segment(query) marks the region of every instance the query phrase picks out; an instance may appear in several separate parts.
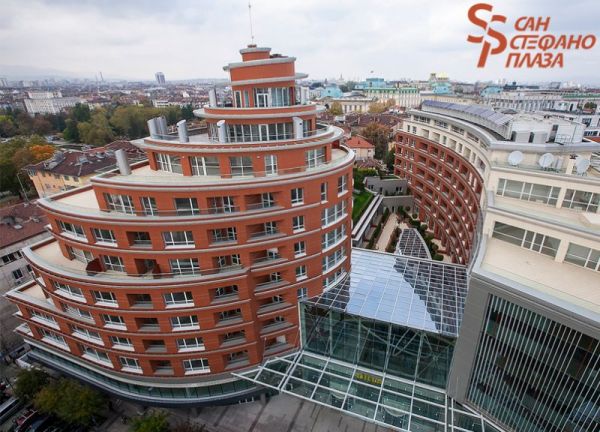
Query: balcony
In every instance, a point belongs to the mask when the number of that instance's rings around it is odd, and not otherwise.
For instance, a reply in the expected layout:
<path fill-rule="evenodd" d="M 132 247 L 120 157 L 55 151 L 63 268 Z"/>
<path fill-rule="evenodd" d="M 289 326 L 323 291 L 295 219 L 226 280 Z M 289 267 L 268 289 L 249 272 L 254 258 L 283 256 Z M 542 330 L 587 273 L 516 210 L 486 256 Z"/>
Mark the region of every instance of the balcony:
<path fill-rule="evenodd" d="M 186 271 L 178 272 L 162 272 L 155 270 L 140 274 L 131 274 L 110 270 L 103 271 L 91 270 L 90 263 L 86 264 L 77 260 L 64 257 L 56 240 L 50 239 L 38 243 L 24 249 L 23 252 L 33 265 L 43 270 L 48 271 L 75 278 L 91 280 L 108 284 L 118 281 L 133 283 L 138 283 L 142 281 L 147 284 L 152 284 L 152 281 L 164 281 L 170 279 L 179 281 L 211 279 L 217 277 L 231 274 L 231 276 L 242 274 L 248 270 L 241 265 L 204 269 L 195 269 L 191 268 Z"/>

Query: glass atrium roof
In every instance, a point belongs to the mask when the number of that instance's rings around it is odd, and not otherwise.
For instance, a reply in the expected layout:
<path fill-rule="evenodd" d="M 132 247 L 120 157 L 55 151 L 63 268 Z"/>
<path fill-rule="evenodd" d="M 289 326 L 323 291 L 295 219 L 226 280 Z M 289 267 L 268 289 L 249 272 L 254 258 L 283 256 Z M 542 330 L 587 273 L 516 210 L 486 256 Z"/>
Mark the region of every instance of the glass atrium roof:
<path fill-rule="evenodd" d="M 239 377 L 293 396 L 329 407 L 396 430 L 404 431 L 459 432 L 500 432 L 484 420 L 483 417 L 456 403 L 441 389 L 425 385 L 377 371 L 304 351 L 268 360 L 263 365 L 249 371 L 232 374 Z"/>
<path fill-rule="evenodd" d="M 467 293 L 467 276 L 466 267 L 446 263 L 353 248 L 352 253 L 352 269 L 350 274 L 345 280 L 318 296 L 305 300 L 306 303 L 372 319 L 440 334 L 457 338 Z"/>
<path fill-rule="evenodd" d="M 407 228 L 401 230 L 396 250 L 396 254 L 427 259 L 432 259 L 428 248 L 417 229 L 413 228 Z"/>

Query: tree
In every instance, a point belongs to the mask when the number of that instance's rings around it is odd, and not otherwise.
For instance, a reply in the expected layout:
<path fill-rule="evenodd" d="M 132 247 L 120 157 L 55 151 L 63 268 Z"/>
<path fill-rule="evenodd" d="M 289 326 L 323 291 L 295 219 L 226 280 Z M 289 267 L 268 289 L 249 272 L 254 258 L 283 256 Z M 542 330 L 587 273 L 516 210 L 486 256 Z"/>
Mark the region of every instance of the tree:
<path fill-rule="evenodd" d="M 31 145 L 29 148 L 33 158 L 33 162 L 36 163 L 50 158 L 54 155 L 55 147 L 51 145 L 47 144 L 42 145 L 38 144 L 36 145 Z"/>
<path fill-rule="evenodd" d="M 333 115 L 341 115 L 343 114 L 343 110 L 341 104 L 338 102 L 333 102 L 329 109 L 329 113 Z"/>
<path fill-rule="evenodd" d="M 27 135 L 31 134 L 33 125 L 33 119 L 27 113 L 23 112 L 19 112 L 15 118 L 15 122 L 17 126 L 18 133 L 22 135 Z"/>
<path fill-rule="evenodd" d="M 110 126 L 105 109 L 96 109 L 89 122 L 83 122 L 78 124 L 78 131 L 82 142 L 88 144 L 100 146 L 111 142 L 114 138 L 113 130 Z"/>
<path fill-rule="evenodd" d="M 181 108 L 181 114 L 183 118 L 183 119 L 190 120 L 194 118 L 193 110 L 193 106 L 190 104 L 188 104 Z"/>
<path fill-rule="evenodd" d="M 168 414 L 164 411 L 160 410 L 153 410 L 141 416 L 134 418 L 131 427 L 132 432 L 169 432 Z"/>
<path fill-rule="evenodd" d="M 66 119 L 66 126 L 63 132 L 63 138 L 68 141 L 75 142 L 79 142 L 80 140 L 78 125 L 77 121 L 72 119 Z"/>
<path fill-rule="evenodd" d="M 147 129 L 146 123 L 147 119 L 144 111 L 145 109 L 141 107 L 131 106 L 120 106 L 115 109 L 110 118 L 110 123 L 120 135 L 124 135 L 131 139 L 136 139 L 141 137 L 146 133 Z"/>
<path fill-rule="evenodd" d="M 388 169 L 388 171 L 393 173 L 394 171 L 395 157 L 395 153 L 394 149 L 388 151 L 385 157 L 385 163 Z"/>
<path fill-rule="evenodd" d="M 52 124 L 46 119 L 42 116 L 36 116 L 33 121 L 31 129 L 32 129 L 33 133 L 41 135 L 45 135 L 49 134 L 52 130 Z"/>
<path fill-rule="evenodd" d="M 94 416 L 104 409 L 105 405 L 105 399 L 99 392 L 92 388 L 81 384 L 73 379 L 61 378 L 60 380 L 52 382 L 41 389 L 34 398 L 34 404 L 37 409 L 48 414 L 52 414 L 68 423 L 89 426 L 92 424 Z"/>
<path fill-rule="evenodd" d="M 71 112 L 72 118 L 77 122 L 85 122 L 90 121 L 91 117 L 90 107 L 86 104 L 77 103 L 73 108 Z"/>
<path fill-rule="evenodd" d="M 48 383 L 49 377 L 47 373 L 40 369 L 32 368 L 34 369 L 20 369 L 17 375 L 17 379 L 14 390 L 15 396 L 20 399 L 26 402 L 33 400 L 37 393 Z"/>
<path fill-rule="evenodd" d="M 0 137 L 11 137 L 15 135 L 17 131 L 17 128 L 14 122 L 12 117 L 7 115 L 0 115 Z"/>
<path fill-rule="evenodd" d="M 369 107 L 369 113 L 373 113 L 375 114 L 382 113 L 386 112 L 389 108 L 395 104 L 395 102 L 393 99 L 389 99 L 384 102 L 375 102 L 370 104 Z"/>
<path fill-rule="evenodd" d="M 381 159 L 387 154 L 388 150 L 388 144 L 391 133 L 391 129 L 383 124 L 372 122 L 362 129 L 360 134 L 373 144 L 375 147 L 375 159 Z"/>
<path fill-rule="evenodd" d="M 205 432 L 206 430 L 205 425 L 201 425 L 196 423 L 192 423 L 188 418 L 185 422 L 181 422 L 170 428 L 169 432 Z"/>

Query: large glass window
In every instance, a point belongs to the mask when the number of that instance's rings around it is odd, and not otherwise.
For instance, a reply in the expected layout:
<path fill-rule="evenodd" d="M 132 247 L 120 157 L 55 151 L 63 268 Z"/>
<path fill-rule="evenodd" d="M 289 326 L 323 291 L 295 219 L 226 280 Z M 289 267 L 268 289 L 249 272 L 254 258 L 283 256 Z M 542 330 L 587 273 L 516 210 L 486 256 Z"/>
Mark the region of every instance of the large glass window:
<path fill-rule="evenodd" d="M 595 193 L 579 190 L 567 189 L 562 205 L 562 207 L 573 209 L 579 209 L 588 212 L 597 213 L 600 206 L 600 193 Z"/>
<path fill-rule="evenodd" d="M 233 177 L 242 176 L 249 176 L 253 175 L 252 157 L 247 156 L 241 157 L 230 157 L 231 174 Z"/>
<path fill-rule="evenodd" d="M 322 225 L 325 226 L 333 223 L 339 220 L 346 215 L 346 201 L 342 201 L 337 204 L 331 207 L 324 209 L 321 216 Z"/>
<path fill-rule="evenodd" d="M 277 173 L 277 156 L 275 155 L 266 155 L 265 158 L 265 175 L 269 176 L 270 175 L 276 175 Z"/>
<path fill-rule="evenodd" d="M 198 321 L 198 317 L 195 315 L 191 315 L 189 316 L 183 316 L 171 317 L 170 320 L 173 329 L 176 330 L 187 329 L 192 328 L 194 329 L 199 328 Z"/>
<path fill-rule="evenodd" d="M 181 162 L 181 158 L 178 156 L 156 153 L 155 155 L 157 166 L 159 170 L 164 171 L 180 174 L 183 174 L 182 166 Z"/>
<path fill-rule="evenodd" d="M 67 284 L 59 283 L 61 282 L 54 281 L 53 283 L 56 290 L 57 294 L 65 296 L 65 297 L 74 298 L 79 301 L 85 301 L 85 298 L 81 289 L 76 287 L 73 287 Z"/>
<path fill-rule="evenodd" d="M 116 239 L 112 230 L 95 228 L 93 230 L 94 236 L 97 242 L 100 242 L 114 244 L 116 243 Z"/>
<path fill-rule="evenodd" d="M 271 88 L 271 106 L 275 106 L 277 107 L 290 105 L 290 95 L 289 88 L 285 87 L 280 87 L 278 88 Z"/>
<path fill-rule="evenodd" d="M 321 147 L 323 148 L 307 150 L 305 154 L 305 161 L 307 168 L 313 168 L 323 164 L 326 162 L 326 152 L 325 147 Z"/>
<path fill-rule="evenodd" d="M 269 89 L 267 88 L 254 88 L 254 96 L 255 106 L 258 107 L 268 107 L 269 105 Z"/>
<path fill-rule="evenodd" d="M 564 260 L 571 263 L 590 269 L 598 271 L 600 270 L 600 250 L 598 250 L 583 246 L 574 243 L 570 243 Z"/>
<path fill-rule="evenodd" d="M 76 224 L 68 223 L 70 222 L 59 221 L 59 226 L 60 226 L 63 233 L 66 233 L 78 238 L 85 240 L 86 238 L 85 233 L 82 227 L 82 226 Z"/>
<path fill-rule="evenodd" d="M 200 270 L 199 265 L 198 259 L 194 258 L 187 258 L 183 259 L 170 259 L 171 272 L 175 274 L 180 275 L 198 274 Z"/>
<path fill-rule="evenodd" d="M 304 200 L 303 188 L 295 188 L 291 189 L 291 201 L 292 205 L 299 204 L 303 204 Z"/>
<path fill-rule="evenodd" d="M 555 258 L 560 243 L 560 240 L 556 238 L 527 230 L 517 227 L 496 221 L 494 227 L 492 236 L 499 239 L 518 246 L 544 254 Z"/>
<path fill-rule="evenodd" d="M 164 301 L 166 306 L 180 306 L 193 305 L 194 301 L 191 292 L 188 291 L 184 292 L 179 292 L 167 293 L 163 294 Z"/>
<path fill-rule="evenodd" d="M 102 258 L 105 269 L 120 272 L 125 272 L 125 266 L 121 257 L 117 256 L 109 256 L 103 255 Z"/>
<path fill-rule="evenodd" d="M 551 205 L 556 205 L 560 189 L 559 187 L 555 187 L 539 184 L 529 183 L 504 179 L 500 178 L 498 182 L 497 195 L 520 199 L 522 200 L 533 201 Z"/>
<path fill-rule="evenodd" d="M 155 198 L 151 197 L 141 197 L 140 199 L 142 206 L 143 211 L 145 215 L 153 216 L 158 214 L 158 212 Z"/>
<path fill-rule="evenodd" d="M 94 258 L 90 251 L 86 251 L 68 246 L 67 247 L 68 249 L 72 258 L 76 260 L 86 264 L 94 259 Z"/>
<path fill-rule="evenodd" d="M 93 295 L 96 302 L 109 305 L 118 306 L 116 295 L 112 292 L 97 291 L 93 291 Z"/>
<path fill-rule="evenodd" d="M 192 174 L 195 176 L 220 176 L 220 171 L 219 160 L 215 157 L 190 157 L 190 161 L 192 170 Z"/>
<path fill-rule="evenodd" d="M 176 210 L 178 216 L 183 216 L 196 215 L 200 214 L 200 211 L 197 200 L 196 198 L 175 198 L 174 202 Z"/>
<path fill-rule="evenodd" d="M 210 373 L 210 368 L 207 359 L 189 359 L 183 361 L 183 366 L 186 374 L 201 373 Z"/>
<path fill-rule="evenodd" d="M 206 349 L 202 337 L 195 337 L 193 338 L 189 338 L 177 339 L 177 347 L 179 351 L 200 351 Z"/>
<path fill-rule="evenodd" d="M 191 231 L 170 231 L 162 233 L 165 245 L 166 246 L 194 246 L 194 239 Z"/>
<path fill-rule="evenodd" d="M 345 235 L 346 229 L 346 225 L 341 225 L 340 227 L 330 231 L 322 235 L 322 249 L 326 249 L 340 241 Z"/>
<path fill-rule="evenodd" d="M 219 197 L 212 197 L 208 199 L 210 213 L 231 213 L 236 211 L 237 209 L 235 205 L 234 197 L 230 196 L 223 196 Z"/>
<path fill-rule="evenodd" d="M 135 210 L 132 201 L 131 196 L 118 194 L 104 193 L 105 200 L 108 208 L 112 211 L 129 214 L 135 214 Z"/>

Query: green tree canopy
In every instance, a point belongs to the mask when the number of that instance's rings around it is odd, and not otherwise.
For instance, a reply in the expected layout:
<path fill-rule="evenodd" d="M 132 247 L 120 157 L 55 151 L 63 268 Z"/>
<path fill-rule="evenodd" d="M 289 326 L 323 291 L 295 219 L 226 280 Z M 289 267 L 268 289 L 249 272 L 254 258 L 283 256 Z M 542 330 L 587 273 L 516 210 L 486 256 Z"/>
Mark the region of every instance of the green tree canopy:
<path fill-rule="evenodd" d="M 34 404 L 37 409 L 43 412 L 54 415 L 68 423 L 86 426 L 91 425 L 94 417 L 105 407 L 106 403 L 105 398 L 99 392 L 92 388 L 81 384 L 74 380 L 65 378 L 61 378 L 60 380 L 52 382 L 40 390 L 34 398 Z"/>
<path fill-rule="evenodd" d="M 78 131 L 82 142 L 93 145 L 100 146 L 111 142 L 114 138 L 114 134 L 108 119 L 106 110 L 102 109 L 97 109 L 93 113 L 89 122 L 83 122 L 78 124 Z"/>
<path fill-rule="evenodd" d="M 47 373 L 40 369 L 32 368 L 34 369 L 20 369 L 18 373 L 14 391 L 16 397 L 27 402 L 33 400 L 36 395 L 49 381 L 49 377 Z"/>
<path fill-rule="evenodd" d="M 131 427 L 131 432 L 169 432 L 168 414 L 165 411 L 159 410 L 153 410 L 133 419 Z"/>
<path fill-rule="evenodd" d="M 329 113 L 333 115 L 341 115 L 343 114 L 343 110 L 341 104 L 338 102 L 333 102 L 330 107 L 329 109 Z"/>

